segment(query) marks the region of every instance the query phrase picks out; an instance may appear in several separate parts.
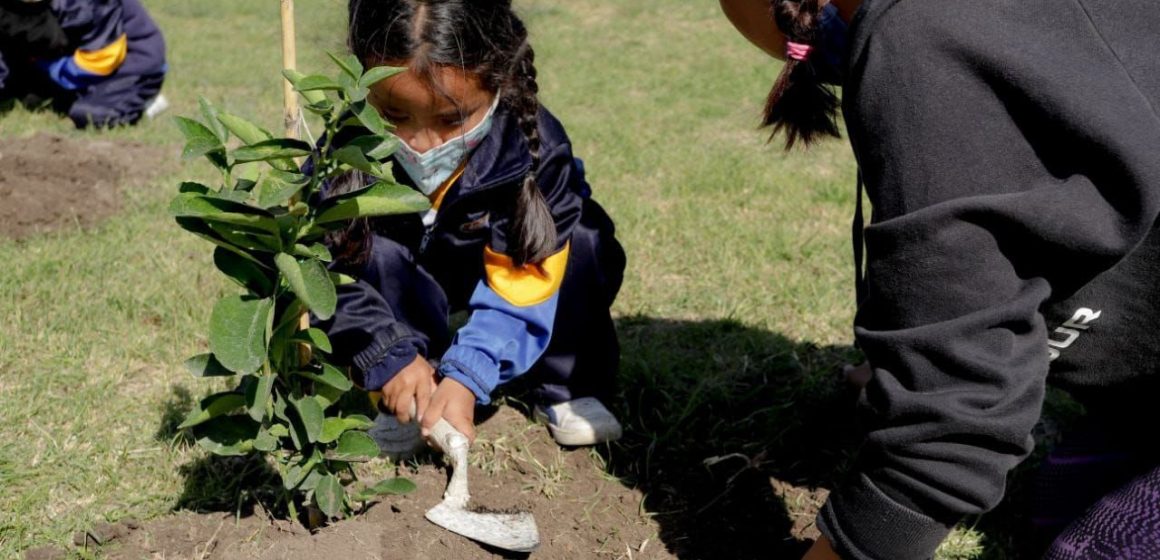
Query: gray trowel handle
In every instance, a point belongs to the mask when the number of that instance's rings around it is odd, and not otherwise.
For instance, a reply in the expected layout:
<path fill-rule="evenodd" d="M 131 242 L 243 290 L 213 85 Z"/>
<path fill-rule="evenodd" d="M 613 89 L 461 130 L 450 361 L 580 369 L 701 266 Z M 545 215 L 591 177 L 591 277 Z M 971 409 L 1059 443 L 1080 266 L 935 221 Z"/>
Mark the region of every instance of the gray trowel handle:
<path fill-rule="evenodd" d="M 453 459 L 457 459 L 458 452 L 458 448 L 462 447 L 464 458 L 466 461 L 466 453 L 471 443 L 466 436 L 454 428 L 452 425 L 442 418 L 437 422 L 433 427 L 429 436 L 429 441 L 438 449 L 446 454 L 452 455 Z M 417 418 L 417 406 L 413 399 L 410 408 L 410 414 L 412 418 Z M 458 467 L 458 462 L 453 466 Z"/>
<path fill-rule="evenodd" d="M 470 443 L 467 437 L 441 417 L 432 428 L 428 438 L 430 443 L 445 454 L 451 460 L 452 476 L 444 495 L 444 502 L 459 508 L 465 507 L 470 498 L 468 489 L 467 474 L 468 451 Z M 416 405 L 412 400 L 411 409 L 411 416 L 416 416 Z"/>

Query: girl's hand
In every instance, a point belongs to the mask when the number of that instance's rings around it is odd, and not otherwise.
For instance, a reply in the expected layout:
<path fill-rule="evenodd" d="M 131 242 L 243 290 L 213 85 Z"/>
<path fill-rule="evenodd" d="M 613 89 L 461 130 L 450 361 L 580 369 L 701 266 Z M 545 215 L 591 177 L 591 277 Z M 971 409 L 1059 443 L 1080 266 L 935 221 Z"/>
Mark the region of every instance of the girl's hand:
<path fill-rule="evenodd" d="M 474 419 L 475 396 L 472 391 L 454 379 L 444 378 L 439 384 L 431 398 L 425 414 L 421 414 L 421 432 L 424 437 L 428 436 L 432 427 L 442 418 L 473 442 L 475 438 Z"/>
<path fill-rule="evenodd" d="M 432 395 L 436 389 L 437 384 L 435 371 L 424 357 L 420 355 L 396 374 L 382 389 L 383 403 L 389 410 L 393 411 L 400 423 L 408 423 L 417 418 L 423 418 Z M 412 402 L 415 406 L 416 416 L 412 417 Z"/>

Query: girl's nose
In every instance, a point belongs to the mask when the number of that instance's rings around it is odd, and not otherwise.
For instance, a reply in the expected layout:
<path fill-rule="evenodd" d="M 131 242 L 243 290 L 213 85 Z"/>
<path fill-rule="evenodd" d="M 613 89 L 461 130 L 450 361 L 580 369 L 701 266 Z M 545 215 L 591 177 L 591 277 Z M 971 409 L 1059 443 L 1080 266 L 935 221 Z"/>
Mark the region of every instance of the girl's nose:
<path fill-rule="evenodd" d="M 417 130 L 406 139 L 408 146 L 420 154 L 437 147 L 443 143 L 442 139 L 436 132 L 429 128 L 423 128 Z"/>

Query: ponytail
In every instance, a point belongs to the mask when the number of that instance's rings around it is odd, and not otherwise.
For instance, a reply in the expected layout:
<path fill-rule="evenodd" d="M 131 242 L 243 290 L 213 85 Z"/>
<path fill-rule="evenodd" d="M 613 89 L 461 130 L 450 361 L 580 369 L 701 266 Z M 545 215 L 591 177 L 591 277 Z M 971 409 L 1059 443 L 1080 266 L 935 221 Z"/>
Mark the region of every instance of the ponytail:
<path fill-rule="evenodd" d="M 819 0 L 771 0 L 771 12 L 774 20 L 789 42 L 786 61 L 766 100 L 761 127 L 772 127 L 771 139 L 783 130 L 786 135 L 785 149 L 791 149 L 799 139 L 807 146 L 822 136 L 840 137 L 836 119 L 838 100 L 836 94 L 824 83 L 819 67 L 809 53 L 820 44 L 820 32 L 823 6 Z"/>
<path fill-rule="evenodd" d="M 555 251 L 557 239 L 555 224 L 549 208 L 536 180 L 536 173 L 539 167 L 541 142 L 538 127 L 539 102 L 537 98 L 538 88 L 534 63 L 534 51 L 526 38 L 526 33 L 521 24 L 517 27 L 525 38 L 512 59 L 511 86 L 506 89 L 510 105 L 525 139 L 531 158 L 531 167 L 524 179 L 516 199 L 515 210 L 511 231 L 512 239 L 510 252 L 514 262 L 518 265 L 543 261 Z"/>

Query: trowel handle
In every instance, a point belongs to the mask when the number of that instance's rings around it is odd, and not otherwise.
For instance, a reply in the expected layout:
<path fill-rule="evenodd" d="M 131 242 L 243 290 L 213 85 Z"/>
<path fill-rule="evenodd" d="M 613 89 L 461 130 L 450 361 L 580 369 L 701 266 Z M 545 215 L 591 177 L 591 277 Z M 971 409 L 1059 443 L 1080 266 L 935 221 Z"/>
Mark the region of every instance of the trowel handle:
<path fill-rule="evenodd" d="M 452 455 L 455 459 L 460 452 L 466 457 L 466 452 L 469 446 L 469 442 L 468 438 L 457 430 L 449 423 L 441 417 L 436 424 L 432 427 L 429 437 L 432 443 L 443 452 Z"/>
<path fill-rule="evenodd" d="M 434 446 L 444 453 L 453 455 L 453 458 L 458 459 L 458 454 L 459 448 L 462 448 L 462 454 L 466 459 L 466 452 L 470 444 L 470 442 L 466 436 L 457 430 L 449 423 L 441 417 L 430 432 L 429 439 Z M 417 409 L 416 402 L 412 399 L 410 407 L 410 414 L 414 419 L 417 415 Z"/>

